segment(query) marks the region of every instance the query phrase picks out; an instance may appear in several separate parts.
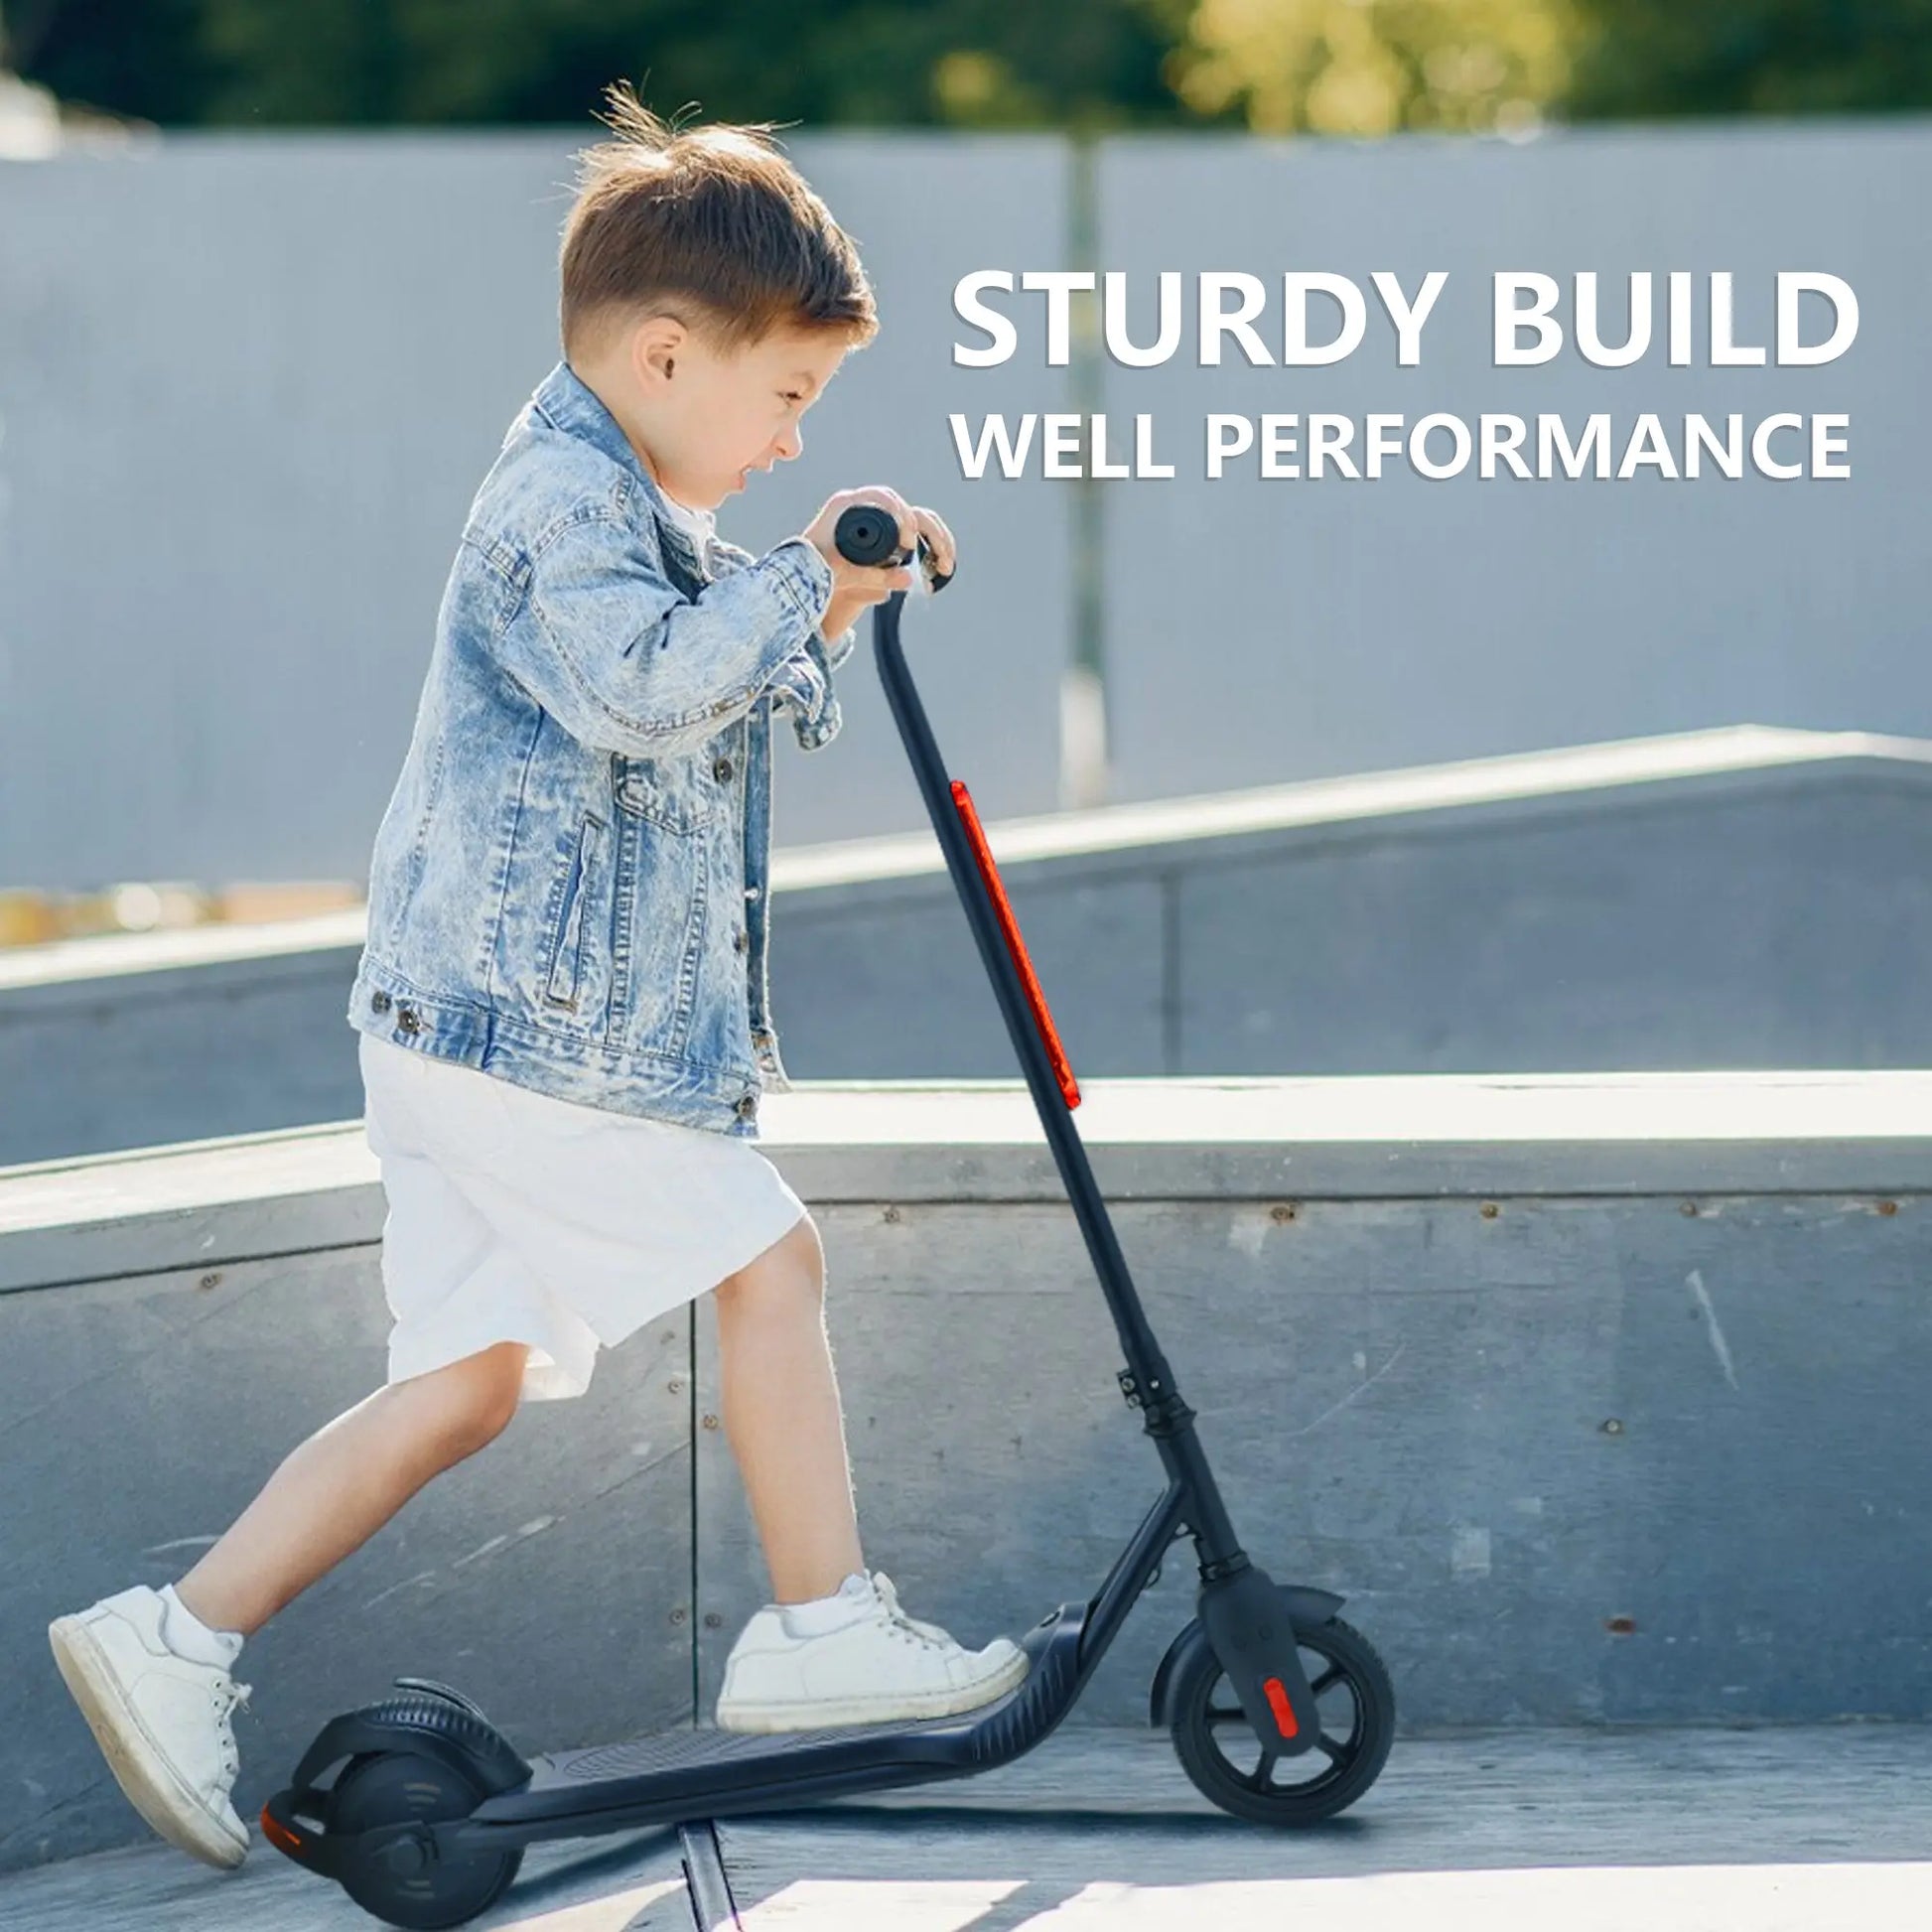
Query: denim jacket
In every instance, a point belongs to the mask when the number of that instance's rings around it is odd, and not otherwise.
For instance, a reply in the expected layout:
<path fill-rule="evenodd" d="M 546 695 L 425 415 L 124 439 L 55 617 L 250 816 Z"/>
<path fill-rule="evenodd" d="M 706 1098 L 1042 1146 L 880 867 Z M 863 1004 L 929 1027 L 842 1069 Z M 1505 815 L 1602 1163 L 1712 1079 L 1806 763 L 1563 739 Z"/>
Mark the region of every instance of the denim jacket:
<path fill-rule="evenodd" d="M 817 630 L 833 583 L 828 565 L 802 538 L 757 558 L 714 539 L 698 554 L 610 413 L 562 363 L 518 415 L 472 507 L 449 581 L 411 744 L 376 838 L 370 871 L 368 931 L 347 1011 L 356 1029 L 567 1100 L 755 1139 L 759 1091 L 786 1085 L 769 1009 L 767 970 L 771 714 L 784 711 L 803 750 L 823 746 L 840 726 L 830 673 L 853 647 L 850 629 L 828 649 Z"/>

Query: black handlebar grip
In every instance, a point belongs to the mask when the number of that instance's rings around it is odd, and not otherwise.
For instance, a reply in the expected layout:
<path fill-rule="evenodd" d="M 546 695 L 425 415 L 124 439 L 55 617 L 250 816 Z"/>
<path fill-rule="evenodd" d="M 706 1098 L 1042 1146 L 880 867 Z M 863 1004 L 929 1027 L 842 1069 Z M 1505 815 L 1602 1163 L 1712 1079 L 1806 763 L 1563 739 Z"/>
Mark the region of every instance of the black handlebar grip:
<path fill-rule="evenodd" d="M 890 511 L 873 504 L 854 504 L 841 513 L 834 530 L 835 547 L 849 563 L 867 568 L 908 561 L 914 556 L 930 590 L 935 593 L 951 582 L 951 574 L 937 571 L 931 549 L 922 535 L 910 554 L 902 549 L 897 521 Z"/>
<path fill-rule="evenodd" d="M 835 526 L 834 538 L 837 549 L 852 564 L 864 567 L 880 566 L 897 559 L 902 552 L 897 517 L 878 505 L 854 504 L 842 512 Z"/>

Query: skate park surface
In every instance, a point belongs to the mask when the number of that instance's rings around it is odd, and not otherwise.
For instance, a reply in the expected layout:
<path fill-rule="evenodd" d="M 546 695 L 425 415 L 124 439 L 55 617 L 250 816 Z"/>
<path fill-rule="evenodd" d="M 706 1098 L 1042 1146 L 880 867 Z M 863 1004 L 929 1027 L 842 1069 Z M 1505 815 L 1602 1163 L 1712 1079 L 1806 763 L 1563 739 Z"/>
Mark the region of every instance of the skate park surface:
<path fill-rule="evenodd" d="M 1932 1875 L 1923 1829 L 1932 1729 L 1904 1725 L 1747 1730 L 1519 1731 L 1399 1743 L 1382 1780 L 1351 1814 L 1306 1834 L 1282 1836 L 1220 1816 L 1190 1789 L 1161 1736 L 1115 1731 L 1065 1731 L 1016 1766 L 938 1791 L 719 1825 L 718 1848 L 743 1932 L 1276 1932 L 1318 1923 L 1330 1932 L 1907 1932 L 1932 1914 Z M 344 1932 L 373 1923 L 333 1887 L 291 1867 L 257 1841 L 241 1872 L 217 1874 L 154 1844 L 0 1878 L 0 1925 L 24 1932 L 82 1932 L 137 1924 L 147 1932 Z M 678 1836 L 658 1831 L 609 1843 L 540 1849 L 506 1898 L 475 1925 L 494 1932 L 735 1932 L 731 1915 L 697 1919 L 681 1871 Z"/>

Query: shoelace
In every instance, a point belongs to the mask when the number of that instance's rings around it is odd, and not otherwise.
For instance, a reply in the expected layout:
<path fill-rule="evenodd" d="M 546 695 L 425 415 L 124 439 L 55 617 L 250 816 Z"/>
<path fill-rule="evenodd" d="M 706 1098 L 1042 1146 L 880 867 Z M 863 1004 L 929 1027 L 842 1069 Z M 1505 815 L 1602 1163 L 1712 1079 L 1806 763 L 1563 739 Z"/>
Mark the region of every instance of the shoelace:
<path fill-rule="evenodd" d="M 930 1649 L 945 1651 L 960 1648 L 951 1637 L 934 1626 L 924 1625 L 906 1615 L 899 1604 L 895 1587 L 889 1578 L 875 1575 L 874 1582 L 877 1594 L 895 1633 Z"/>
<path fill-rule="evenodd" d="M 951 1647 L 913 1628 L 904 1619 L 888 1617 L 886 1624 L 887 1633 L 894 1639 L 935 1652 L 947 1652 Z"/>
<path fill-rule="evenodd" d="M 238 1773 L 238 1752 L 232 1732 L 232 1714 L 239 1707 L 246 1707 L 251 1696 L 251 1687 L 221 1677 L 211 1685 L 211 1695 L 221 1746 L 221 1760 L 224 1773 L 231 1782 Z"/>

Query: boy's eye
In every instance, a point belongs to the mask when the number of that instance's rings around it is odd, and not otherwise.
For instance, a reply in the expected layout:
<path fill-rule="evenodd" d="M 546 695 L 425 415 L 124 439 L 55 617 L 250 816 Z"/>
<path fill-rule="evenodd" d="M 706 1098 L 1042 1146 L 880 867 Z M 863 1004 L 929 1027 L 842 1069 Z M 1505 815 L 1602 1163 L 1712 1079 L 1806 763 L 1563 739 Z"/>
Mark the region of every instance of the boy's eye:
<path fill-rule="evenodd" d="M 782 398 L 788 405 L 795 406 L 802 403 L 804 399 L 803 393 L 794 391 L 781 392 Z"/>

